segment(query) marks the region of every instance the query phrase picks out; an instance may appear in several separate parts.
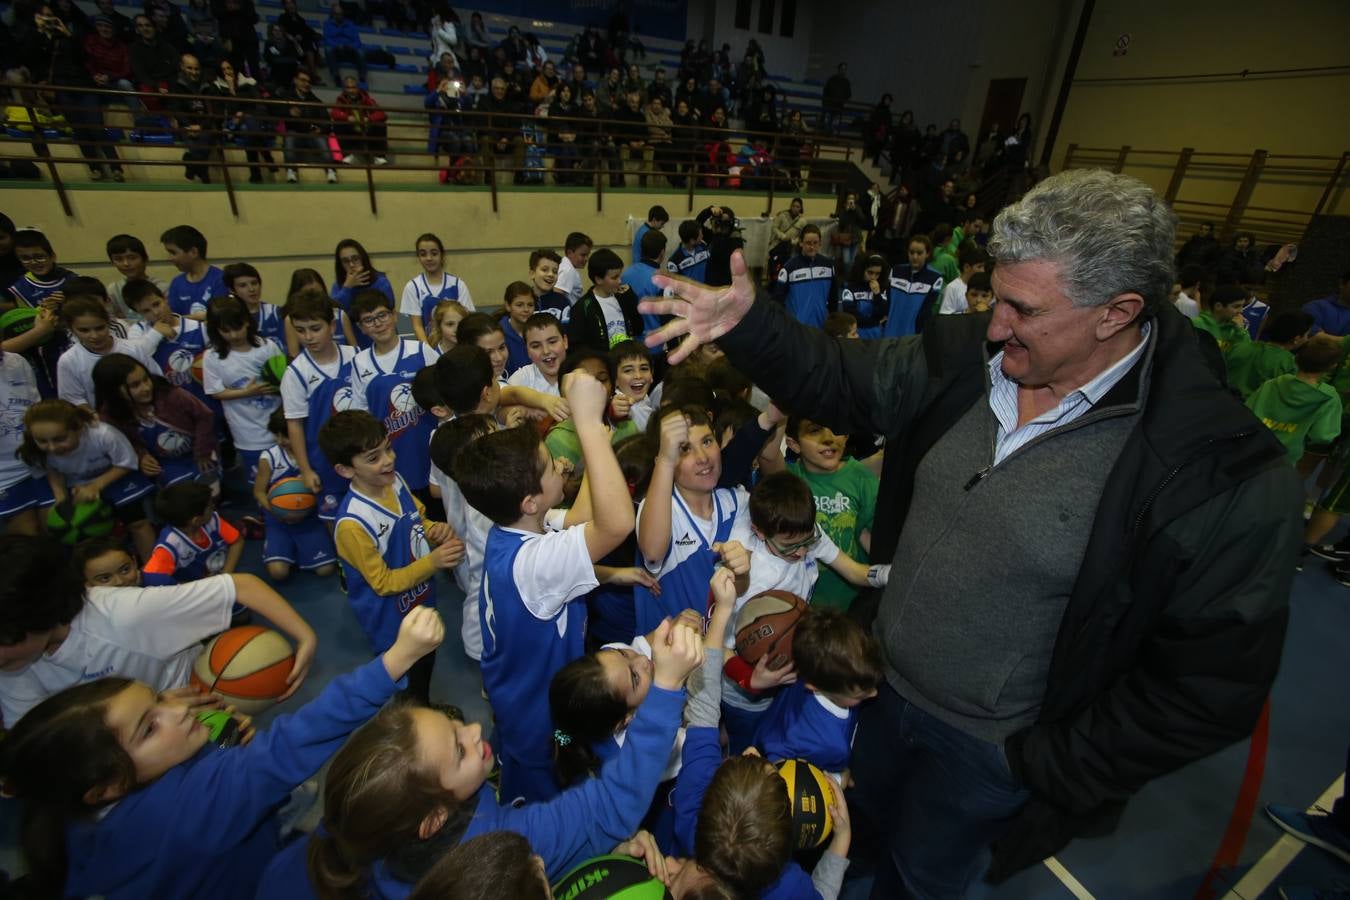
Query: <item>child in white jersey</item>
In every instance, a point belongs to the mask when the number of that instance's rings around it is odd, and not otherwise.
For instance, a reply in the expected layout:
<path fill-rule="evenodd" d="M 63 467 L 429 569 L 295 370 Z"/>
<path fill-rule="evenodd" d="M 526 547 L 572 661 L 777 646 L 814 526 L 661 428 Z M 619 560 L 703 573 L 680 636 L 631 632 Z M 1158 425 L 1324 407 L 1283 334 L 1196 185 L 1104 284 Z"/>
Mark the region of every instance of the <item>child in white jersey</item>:
<path fill-rule="evenodd" d="M 100 358 L 111 352 L 123 353 L 139 361 L 154 375 L 162 375 L 162 371 L 153 358 L 154 350 L 170 328 L 157 325 L 134 339 L 114 336 L 110 329 L 111 319 L 104 305 L 94 297 L 83 295 L 67 298 L 62 307 L 62 318 L 76 342 L 60 355 L 57 367 L 58 396 L 78 406 L 94 411 L 95 402 L 92 370 Z"/>
<path fill-rule="evenodd" d="M 424 233 L 418 237 L 415 243 L 416 254 L 423 271 L 407 282 L 403 290 L 398 311 L 409 316 L 417 339 L 434 347 L 440 343 L 439 335 L 432 325 L 432 313 L 442 301 L 456 301 L 469 312 L 475 310 L 469 287 L 459 278 L 444 270 L 444 247 L 439 237 L 431 233 Z"/>
<path fill-rule="evenodd" d="M 268 417 L 281 403 L 278 386 L 262 379 L 262 368 L 271 358 L 284 355 L 280 347 L 272 340 L 259 337 L 257 323 L 242 300 L 235 297 L 216 297 L 207 306 L 207 331 L 211 343 L 203 357 L 203 386 L 206 394 L 222 402 L 226 421 L 250 482 L 254 477 L 259 456 L 275 442 L 267 429 Z"/>
<path fill-rule="evenodd" d="M 336 553 L 331 535 L 323 522 L 314 512 L 284 516 L 271 509 L 268 492 L 281 480 L 301 476 L 301 470 L 294 456 L 287 415 L 283 409 L 277 409 L 269 419 L 269 428 L 278 443 L 261 454 L 253 487 L 254 496 L 264 513 L 264 535 L 263 560 L 269 577 L 275 581 L 284 581 L 296 567 L 325 578 L 336 571 Z"/>

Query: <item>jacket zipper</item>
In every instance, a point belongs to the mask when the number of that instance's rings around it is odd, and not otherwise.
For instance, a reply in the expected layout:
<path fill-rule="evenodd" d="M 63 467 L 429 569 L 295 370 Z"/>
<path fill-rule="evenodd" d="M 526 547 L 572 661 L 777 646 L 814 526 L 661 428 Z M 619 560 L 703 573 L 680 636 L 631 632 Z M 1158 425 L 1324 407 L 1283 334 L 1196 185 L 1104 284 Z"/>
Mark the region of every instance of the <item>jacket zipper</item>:
<path fill-rule="evenodd" d="M 1113 407 L 1099 411 L 1091 411 L 1069 423 L 1039 435 L 1009 455 L 1009 459 L 1050 438 L 1102 420 L 1129 414 L 1138 410 Z M 968 492 L 977 484 L 990 475 L 995 464 L 991 464 L 975 472 L 963 486 L 963 490 Z M 993 453 L 997 454 L 996 446 Z"/>
<path fill-rule="evenodd" d="M 1211 438 L 1202 445 L 1201 451 L 1171 469 L 1161 482 L 1152 491 L 1140 508 L 1131 530 L 1131 534 L 1137 534 L 1144 518 L 1155 501 L 1182 469 L 1192 464 L 1207 455 L 1205 451 L 1215 444 L 1233 442 L 1247 438 L 1258 433 L 1258 429 L 1250 428 L 1239 432 L 1222 437 Z"/>

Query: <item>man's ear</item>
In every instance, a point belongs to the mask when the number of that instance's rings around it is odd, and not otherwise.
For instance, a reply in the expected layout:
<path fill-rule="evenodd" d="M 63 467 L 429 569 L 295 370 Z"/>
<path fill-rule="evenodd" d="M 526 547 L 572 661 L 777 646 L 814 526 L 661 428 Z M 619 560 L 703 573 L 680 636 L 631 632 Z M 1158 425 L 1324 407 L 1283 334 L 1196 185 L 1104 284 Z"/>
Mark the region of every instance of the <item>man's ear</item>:
<path fill-rule="evenodd" d="M 438 805 L 435 809 L 427 814 L 419 824 L 417 837 L 421 840 L 426 840 L 437 834 L 444 826 L 448 818 L 448 810 L 443 806 Z"/>
<path fill-rule="evenodd" d="M 1139 321 L 1145 305 L 1144 299 L 1139 293 L 1127 292 L 1113 297 L 1104 307 L 1096 328 L 1097 338 L 1102 341 L 1113 337 L 1122 330 Z"/>

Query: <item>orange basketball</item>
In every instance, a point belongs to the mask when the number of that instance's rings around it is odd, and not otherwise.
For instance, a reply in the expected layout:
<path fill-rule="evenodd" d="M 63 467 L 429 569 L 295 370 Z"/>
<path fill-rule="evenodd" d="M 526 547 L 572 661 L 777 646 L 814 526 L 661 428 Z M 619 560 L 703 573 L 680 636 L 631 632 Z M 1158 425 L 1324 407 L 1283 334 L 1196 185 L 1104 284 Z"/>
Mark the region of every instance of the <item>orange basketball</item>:
<path fill-rule="evenodd" d="M 203 385 L 203 359 L 204 351 L 196 354 L 193 362 L 190 368 L 190 373 L 195 382 L 199 385 Z"/>
<path fill-rule="evenodd" d="M 763 657 L 768 656 L 768 668 L 776 670 L 791 662 L 792 639 L 797 625 L 808 608 L 806 602 L 796 595 L 780 590 L 768 590 L 751 597 L 738 612 L 735 623 L 735 648 L 738 655 L 753 666 Z"/>
<path fill-rule="evenodd" d="M 272 512 L 285 521 L 299 521 L 315 510 L 317 503 L 317 498 L 299 477 L 291 476 L 277 481 L 271 488 L 268 495 L 269 506 Z"/>
<path fill-rule="evenodd" d="M 270 707 L 288 688 L 286 681 L 294 664 L 294 651 L 287 639 L 277 631 L 258 626 L 241 626 L 225 631 L 211 640 L 194 663 L 190 684 L 204 693 L 217 693 L 244 714 L 256 714 Z"/>

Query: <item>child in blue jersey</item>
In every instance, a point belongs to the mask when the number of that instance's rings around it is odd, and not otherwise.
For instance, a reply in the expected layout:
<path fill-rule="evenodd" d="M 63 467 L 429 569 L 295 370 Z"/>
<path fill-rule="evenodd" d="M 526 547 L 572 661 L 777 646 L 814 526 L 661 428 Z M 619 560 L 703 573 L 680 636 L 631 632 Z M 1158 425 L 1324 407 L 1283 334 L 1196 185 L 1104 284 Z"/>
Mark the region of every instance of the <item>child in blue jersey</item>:
<path fill-rule="evenodd" d="M 184 583 L 220 574 L 232 574 L 237 567 L 245 545 L 240 532 L 216 511 L 210 486 L 185 481 L 159 490 L 155 496 L 154 507 L 156 516 L 165 523 L 153 552 L 142 570 L 148 584 Z M 243 607 L 236 605 L 236 613 L 243 613 Z"/>
<path fill-rule="evenodd" d="M 652 276 L 661 271 L 664 263 L 667 237 L 660 230 L 650 230 L 643 236 L 640 256 L 635 257 L 633 263 L 624 269 L 621 276 L 621 282 L 629 288 L 633 296 L 640 300 L 652 297 L 660 297 L 664 293 L 652 282 Z M 653 331 L 663 325 L 661 316 L 653 314 L 643 314 L 643 320 L 646 331 Z"/>
<path fill-rule="evenodd" d="M 857 338 L 876 338 L 881 336 L 882 326 L 888 311 L 888 293 L 881 280 L 888 267 L 886 259 L 878 254 L 860 257 L 855 261 L 854 268 L 840 294 L 839 311 L 851 314 L 856 320 Z"/>
<path fill-rule="evenodd" d="M 639 584 L 634 587 L 637 633 L 648 633 L 664 618 L 690 608 L 701 614 L 706 610 L 707 586 L 718 557 L 742 576 L 749 574 L 749 558 L 742 546 L 731 539 L 732 529 L 749 521 L 749 494 L 742 488 L 720 488 L 721 450 L 713 430 L 713 419 L 704 407 L 690 406 L 663 409 L 658 424 L 659 443 L 655 466 L 636 521 L 640 562 L 660 583 L 659 594 Z"/>
<path fill-rule="evenodd" d="M 202 358 L 202 380 L 205 393 L 222 404 L 225 419 L 249 483 L 253 479 L 259 454 L 275 443 L 267 429 L 268 417 L 281 404 L 278 387 L 262 378 L 263 366 L 274 357 L 284 355 L 277 343 L 257 336 L 257 323 L 241 299 L 226 296 L 213 298 L 208 305 L 206 325 L 210 344 Z"/>
<path fill-rule="evenodd" d="M 58 359 L 69 343 L 69 337 L 60 326 L 60 314 L 68 281 L 77 277 L 74 272 L 57 265 L 57 256 L 49 240 L 42 232 L 31 229 L 18 229 L 13 238 L 15 255 L 26 271 L 23 277 L 7 286 L 0 304 L 0 314 L 16 307 L 47 310 L 53 318 L 41 321 L 42 331 L 47 335 L 41 344 L 35 343 L 39 338 L 17 342 L 25 346 L 11 348 L 23 352 L 34 369 L 40 393 L 43 397 L 56 396 Z M 32 332 L 40 332 L 36 321 Z"/>
<path fill-rule="evenodd" d="M 264 511 L 264 533 L 263 560 L 268 574 L 275 582 L 287 579 L 295 568 L 324 577 L 332 575 L 336 569 L 336 554 L 332 536 L 321 519 L 309 513 L 283 519 L 270 506 L 268 495 L 270 489 L 280 480 L 300 476 L 300 468 L 294 457 L 285 410 L 277 409 L 269 419 L 269 428 L 278 443 L 263 453 L 259 460 L 253 491 L 260 508 Z"/>
<path fill-rule="evenodd" d="M 944 283 L 943 276 L 927 262 L 932 255 L 932 242 L 928 236 L 920 234 L 910 238 L 907 247 L 907 262 L 897 263 L 889 272 L 888 303 L 888 317 L 883 329 L 882 337 L 896 337 L 920 333 L 929 315 L 936 315 Z"/>
<path fill-rule="evenodd" d="M 130 308 L 141 316 L 140 329 L 164 328 L 171 332 L 162 338 L 154 350 L 153 358 L 171 385 L 185 390 L 208 405 L 217 414 L 222 413 L 219 402 L 207 396 L 201 382 L 201 367 L 204 353 L 210 342 L 204 322 L 174 312 L 160 288 L 150 281 L 132 281 L 124 288 L 123 296 Z"/>
<path fill-rule="evenodd" d="M 439 303 L 454 300 L 469 312 L 475 309 L 469 287 L 457 276 L 447 273 L 444 268 L 444 248 L 439 236 L 426 232 L 415 241 L 415 251 L 423 272 L 408 281 L 403 290 L 398 310 L 410 318 L 417 339 L 434 347 L 439 343 L 439 336 L 432 324 L 432 314 Z"/>
<path fill-rule="evenodd" d="M 0 772 L 26 809 L 23 829 L 30 876 L 42 896 L 102 896 L 115 900 L 252 897 L 265 867 L 282 845 L 277 811 L 295 787 L 314 775 L 349 734 L 381 709 L 416 660 L 436 650 L 444 629 L 433 610 L 420 610 L 404 622 L 396 640 L 382 657 L 331 681 L 316 699 L 255 734 L 245 719 L 242 745 L 219 749 L 209 741 L 209 732 L 183 703 L 156 694 L 152 686 L 126 678 L 103 678 L 71 688 L 45 700 L 11 727 L 0 756 Z"/>
<path fill-rule="evenodd" d="M 517 281 L 508 284 L 505 290 L 503 301 L 505 313 L 500 320 L 501 329 L 506 341 L 508 357 L 504 373 L 508 378 L 517 370 L 529 365 L 531 361 L 527 350 L 525 338 L 525 325 L 536 310 L 536 303 L 533 291 L 529 284 Z"/>
<path fill-rule="evenodd" d="M 280 387 L 289 441 L 289 451 L 304 482 L 318 497 L 317 517 L 330 525 L 336 519 L 337 506 L 349 486 L 324 456 L 318 440 L 319 429 L 332 415 L 352 407 L 352 363 L 357 351 L 355 347 L 337 344 L 335 340 L 335 307 L 324 293 L 304 292 L 292 297 L 287 306 L 288 320 L 299 341 L 300 351 L 289 364 Z"/>
<path fill-rule="evenodd" d="M 713 608 L 705 642 L 703 677 L 695 680 L 686 712 L 686 734 L 680 771 L 672 797 L 675 820 L 674 855 L 691 858 L 696 867 L 740 896 L 790 900 L 835 899 L 847 868 L 852 829 L 842 789 L 836 785 L 827 801 L 834 825 L 832 837 L 810 877 L 793 859 L 792 805 L 785 783 L 773 765 L 752 751 L 724 760 L 719 740 L 718 717 L 721 683 L 718 673 L 723 654 L 719 637 L 731 624 L 736 597 L 735 575 L 724 567 L 719 569 L 711 581 Z M 744 834 L 754 834 L 757 840 L 745 842 Z"/>
<path fill-rule="evenodd" d="M 561 532 L 545 530 L 545 515 L 563 499 L 563 475 L 533 428 L 512 428 L 479 437 L 458 452 L 454 477 L 467 502 L 494 522 L 486 543 L 479 610 L 483 642 L 482 667 L 484 685 L 497 720 L 502 768 L 501 791 L 503 798 L 550 799 L 559 790 L 552 770 L 552 733 L 547 696 L 553 674 L 584 652 L 586 608 L 583 597 L 598 584 L 593 565 L 622 542 L 633 527 L 633 509 L 626 484 L 614 455 L 603 416 L 609 397 L 605 387 L 587 372 L 578 369 L 567 377 L 567 397 L 585 462 L 586 478 Z"/>
<path fill-rule="evenodd" d="M 662 205 L 654 205 L 649 210 L 646 221 L 638 226 L 634 234 L 631 251 L 631 262 L 636 263 L 644 256 L 641 244 L 644 237 L 648 234 L 653 232 L 660 233 L 671 218 L 668 213 Z"/>
<path fill-rule="evenodd" d="M 826 315 L 836 302 L 835 273 L 833 259 L 820 254 L 821 232 L 817 226 L 809 224 L 801 228 L 800 252 L 787 260 L 778 273 L 773 292 L 774 298 L 785 305 L 791 315 L 804 324 L 816 327 L 823 325 Z"/>
<path fill-rule="evenodd" d="M 273 341 L 280 346 L 285 347 L 284 313 L 281 307 L 262 300 L 262 279 L 257 269 L 248 263 L 232 263 L 223 269 L 223 278 L 230 295 L 242 300 L 257 323 L 259 336 Z"/>
<path fill-rule="evenodd" d="M 57 398 L 32 404 L 23 416 L 23 442 L 18 450 L 19 458 L 30 466 L 44 470 L 52 499 L 59 505 L 69 498 L 75 504 L 88 503 L 100 499 L 112 507 L 114 516 L 127 525 L 141 560 L 148 559 L 155 542 L 155 532 L 146 517 L 141 500 L 154 489 L 152 483 L 138 472 L 138 461 L 131 443 L 113 426 L 97 420 L 91 412 Z"/>
<path fill-rule="evenodd" d="M 512 805 L 500 801 L 487 779 L 494 765 L 493 751 L 477 724 L 468 724 L 439 709 L 395 703 L 358 730 L 335 756 L 325 779 L 323 825 L 311 839 L 283 852 L 264 877 L 258 896 L 262 900 L 356 894 L 386 900 L 403 899 L 441 856 L 458 845 L 494 831 L 512 831 L 528 840 L 550 881 L 591 856 L 609 852 L 634 834 L 655 790 L 681 720 L 685 679 L 702 654 L 698 633 L 686 625 L 666 624 L 656 638 L 651 689 L 629 726 L 626 744 L 600 775 L 546 802 Z M 517 898 L 516 894 L 495 892 L 487 896 Z M 525 711 L 510 710 L 510 719 L 520 717 Z"/>
<path fill-rule="evenodd" d="M 797 624 L 791 649 L 798 680 L 780 691 L 755 732 L 754 745 L 771 761 L 800 758 L 841 779 L 848 767 L 858 716 L 858 706 L 875 696 L 883 678 L 883 661 L 877 643 L 863 627 L 840 610 L 813 609 Z"/>
<path fill-rule="evenodd" d="M 531 252 L 529 259 L 529 281 L 536 300 L 536 311 L 550 313 L 558 317 L 565 326 L 570 318 L 571 298 L 565 293 L 556 289 L 560 264 L 562 257 L 553 250 L 542 248 Z"/>
<path fill-rule="evenodd" d="M 221 269 L 209 263 L 207 257 L 207 240 L 200 231 L 189 225 L 179 225 L 165 231 L 161 236 L 161 241 L 171 262 L 180 273 L 171 280 L 168 295 L 169 304 L 175 313 L 197 319 L 204 319 L 208 303 L 214 298 L 229 295 Z"/>
<path fill-rule="evenodd" d="M 703 239 L 702 229 L 698 221 L 690 219 L 681 223 L 678 229 L 680 244 L 669 256 L 665 266 L 667 271 L 698 283 L 704 283 L 709 257 L 709 250 Z"/>
<path fill-rule="evenodd" d="M 354 239 L 344 239 L 338 243 L 334 254 L 335 280 L 330 290 L 331 297 L 347 314 L 352 315 L 352 303 L 358 293 L 374 289 L 388 298 L 392 309 L 395 300 L 391 284 L 385 274 L 374 269 L 365 248 Z M 358 326 L 356 337 L 358 346 L 364 348 L 370 346 L 371 340 Z M 353 315 L 351 320 L 355 323 L 357 318 Z"/>
<path fill-rule="evenodd" d="M 319 444 L 327 459 L 351 486 L 338 507 L 334 534 L 338 555 L 346 575 L 348 599 L 374 654 L 387 650 L 398 632 L 402 619 L 419 606 L 435 607 L 434 575 L 437 569 L 451 569 L 462 560 L 465 548 L 446 523 L 427 520 L 423 507 L 395 470 L 395 455 L 383 424 L 365 411 L 349 410 L 333 415 L 319 430 Z M 409 693 L 427 703 L 435 656 L 420 661 L 409 677 Z"/>
<path fill-rule="evenodd" d="M 215 483 L 219 478 L 215 414 L 203 403 L 187 392 L 168 383 L 162 376 L 154 375 L 136 359 L 122 354 L 108 354 L 97 363 L 92 372 L 96 410 L 102 419 L 115 427 L 130 441 L 138 456 L 140 473 L 153 479 L 162 487 L 188 480 Z"/>
<path fill-rule="evenodd" d="M 356 295 L 351 306 L 352 316 L 358 327 L 373 342 L 354 357 L 352 372 L 352 409 L 367 411 L 383 422 L 398 460 L 398 472 L 413 491 L 426 503 L 430 468 L 429 441 L 436 424 L 435 417 L 416 403 L 411 387 L 412 379 L 425 367 L 434 365 L 440 353 L 424 342 L 402 338 L 397 331 L 397 316 L 391 301 L 377 290 L 363 290 Z"/>

